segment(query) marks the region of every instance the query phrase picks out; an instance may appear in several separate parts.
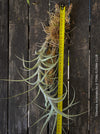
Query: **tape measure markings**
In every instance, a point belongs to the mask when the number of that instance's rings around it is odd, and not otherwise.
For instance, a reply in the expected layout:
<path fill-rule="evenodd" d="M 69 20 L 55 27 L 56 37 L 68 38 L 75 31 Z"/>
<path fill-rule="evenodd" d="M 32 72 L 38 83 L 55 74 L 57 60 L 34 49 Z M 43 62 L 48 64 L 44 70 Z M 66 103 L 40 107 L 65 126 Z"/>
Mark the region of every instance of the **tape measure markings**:
<path fill-rule="evenodd" d="M 60 22 L 59 37 L 59 62 L 58 67 L 59 65 L 58 69 L 59 67 L 58 72 L 58 99 L 60 96 L 62 100 L 63 92 L 63 72 L 64 58 L 64 42 L 65 28 L 65 6 L 61 7 L 63 6 L 60 6 Z M 58 114 L 57 115 L 57 127 L 56 134 L 62 134 L 62 115 Z M 63 108 L 63 102 L 62 101 L 58 103 L 58 108 L 61 112 Z"/>

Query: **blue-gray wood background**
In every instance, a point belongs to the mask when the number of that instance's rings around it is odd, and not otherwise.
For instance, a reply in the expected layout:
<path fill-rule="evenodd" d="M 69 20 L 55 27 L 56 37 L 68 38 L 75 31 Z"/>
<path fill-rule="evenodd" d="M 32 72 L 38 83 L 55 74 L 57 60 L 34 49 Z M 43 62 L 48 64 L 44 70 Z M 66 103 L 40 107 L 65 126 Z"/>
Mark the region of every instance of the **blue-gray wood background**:
<path fill-rule="evenodd" d="M 71 16 L 71 21 L 73 22 L 74 26 L 73 30 L 71 31 L 70 46 L 68 47 L 65 44 L 65 68 L 66 76 L 64 76 L 64 80 L 67 81 L 67 60 L 68 50 L 69 48 L 70 54 L 70 100 L 73 95 L 72 87 L 75 89 L 76 95 L 76 101 L 80 101 L 80 103 L 69 110 L 70 114 L 77 114 L 87 110 L 87 113 L 78 117 L 74 118 L 73 121 L 69 121 L 69 129 L 67 123 L 64 128 L 68 134 L 100 134 L 100 0 L 72 0 L 70 1 L 73 5 Z M 45 39 L 45 34 L 42 27 L 41 22 L 42 22 L 48 25 L 49 20 L 48 11 L 54 10 L 54 5 L 61 0 L 30 0 L 30 6 L 28 6 L 25 0 L 0 0 L 0 78 L 20 79 L 17 70 L 19 69 L 21 73 L 24 77 L 28 77 L 32 73 L 27 73 L 21 70 L 22 64 L 16 57 L 16 55 L 20 57 L 25 56 L 25 59 L 33 59 L 35 50 L 37 49 L 37 45 L 42 45 Z M 35 95 L 36 95 L 36 91 L 34 91 L 18 97 L 11 99 L 0 99 L 0 134 L 39 134 L 43 124 L 43 120 L 35 126 L 31 128 L 28 126 L 40 118 L 42 112 L 36 105 L 32 104 L 28 106 L 23 107 L 19 107 L 20 105 L 24 105 L 30 102 Z M 24 91 L 28 90 L 29 86 L 25 83 L 21 83 L 0 81 L 0 98 L 4 98 L 15 95 Z M 45 129 L 43 134 L 51 134 L 53 123 L 52 118 L 51 120 Z M 37 104 L 42 105 L 44 104 L 43 96 L 41 95 L 37 100 Z M 69 1 L 65 0 L 66 5 L 68 5 Z M 65 106 L 67 104 L 67 100 L 64 103 Z M 67 120 L 64 121 L 68 122 Z"/>

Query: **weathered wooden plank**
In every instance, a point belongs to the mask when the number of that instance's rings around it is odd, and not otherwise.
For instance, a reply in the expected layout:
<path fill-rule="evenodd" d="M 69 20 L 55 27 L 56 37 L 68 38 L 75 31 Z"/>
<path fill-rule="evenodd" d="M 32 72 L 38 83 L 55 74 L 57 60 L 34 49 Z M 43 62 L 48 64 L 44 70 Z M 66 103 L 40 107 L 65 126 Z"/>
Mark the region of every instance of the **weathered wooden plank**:
<path fill-rule="evenodd" d="M 89 20 L 88 22 L 89 16 L 89 10 L 88 12 L 89 5 L 89 1 L 80 0 L 72 1 L 74 0 L 70 1 L 73 3 L 73 7 L 71 17 L 73 23 L 74 20 L 75 26 L 76 27 L 73 31 L 71 37 L 72 45 L 70 48 L 70 99 L 72 99 L 74 92 L 72 89 L 72 87 L 74 88 L 76 96 L 75 98 L 75 102 L 79 101 L 80 103 L 74 106 L 70 109 L 70 114 L 79 114 L 83 112 L 87 112 L 88 110 L 88 61 L 89 45 L 88 41 L 89 31 Z M 75 117 L 73 121 L 70 121 L 70 126 L 69 133 L 72 134 L 87 134 L 88 132 L 88 113 L 84 113 L 86 114 L 76 117 Z"/>
<path fill-rule="evenodd" d="M 28 24 L 28 5 L 26 1 L 27 0 L 20 1 L 22 0 L 10 0 L 9 5 L 9 23 L 11 24 L 15 23 L 13 24 L 17 23 L 18 24 L 19 23 Z"/>
<path fill-rule="evenodd" d="M 28 8 L 24 1 L 19 1 L 15 0 L 13 1 L 9 1 L 9 6 L 10 4 L 9 11 L 9 79 L 22 79 L 19 75 L 17 71 L 17 68 L 23 76 L 23 77 L 27 78 L 27 72 L 24 72 L 22 69 L 21 71 L 22 63 L 16 57 L 16 55 L 20 57 L 22 57 L 22 53 L 27 59 L 28 53 L 28 24 L 26 18 L 28 18 Z M 28 122 L 27 117 L 27 107 L 21 107 L 19 108 L 20 105 L 24 105 L 27 104 L 27 94 L 20 96 L 10 99 L 9 100 L 9 112 L 8 132 L 11 134 L 23 134 L 21 133 L 27 134 L 28 127 L 27 122 Z M 22 92 L 27 91 L 27 84 L 23 82 L 17 83 L 19 82 L 9 82 L 9 96 L 13 96 Z M 19 22 L 18 19 L 18 18 L 20 18 Z"/>
<path fill-rule="evenodd" d="M 27 59 L 27 47 L 28 41 L 27 43 L 28 34 L 28 30 L 26 25 L 21 24 L 19 25 L 13 24 L 9 26 L 9 79 L 22 79 L 19 75 L 17 69 L 20 71 L 21 75 L 26 78 L 28 74 L 23 72 L 25 71 L 21 70 L 22 65 L 21 61 L 19 61 L 16 57 L 16 55 L 20 57 L 22 56 L 22 53 Z M 21 107 L 19 108 L 20 104 L 22 106 L 26 104 L 27 104 L 27 94 L 20 96 L 10 99 L 9 100 L 9 120 L 8 127 L 9 133 L 13 134 L 14 132 L 15 134 L 22 133 L 27 133 L 27 107 Z M 23 82 L 17 83 L 19 82 L 9 82 L 9 96 L 13 96 L 17 94 L 21 93 L 27 90 L 27 84 L 26 84 Z"/>
<path fill-rule="evenodd" d="M 45 35 L 46 36 L 44 32 L 42 27 L 41 22 L 45 24 L 47 23 L 48 15 L 47 13 L 48 9 L 48 1 L 43 0 L 39 0 L 33 3 L 33 1 L 31 0 L 30 3 L 30 7 L 29 14 L 30 14 L 29 18 L 30 24 L 29 22 L 30 30 L 30 37 L 29 48 L 30 52 L 29 55 L 29 59 L 34 59 L 34 55 L 33 55 L 35 51 L 35 50 L 39 49 L 37 47 L 37 45 L 41 46 L 43 43 L 45 39 Z M 42 116 L 43 110 L 39 109 L 36 105 L 32 104 L 30 105 L 29 106 L 29 124 L 31 125 L 38 120 Z M 43 120 L 34 126 L 29 128 L 29 134 L 34 134 L 32 133 L 39 134 L 40 134 L 41 129 L 45 120 Z M 44 106 L 44 99 L 41 93 L 40 96 L 35 102 L 36 103 L 42 106 Z M 36 88 L 33 92 L 29 93 L 29 101 L 30 101 L 35 97 L 37 93 L 37 89 Z M 47 128 L 46 126 L 43 132 L 45 134 L 47 134 Z M 33 71 L 31 71 L 30 74 L 31 75 L 35 72 Z M 31 63 L 30 66 L 32 66 Z M 35 79 L 32 80 L 35 81 Z M 39 43 L 41 44 L 38 44 Z"/>
<path fill-rule="evenodd" d="M 100 85 L 100 79 L 99 75 L 100 71 L 100 37 L 99 39 L 100 33 L 100 1 L 98 0 L 91 0 L 91 32 L 90 30 L 91 34 L 91 38 L 90 42 L 91 46 L 91 104 L 90 121 L 90 134 L 99 134 L 100 132 L 100 89 L 99 91 Z"/>
<path fill-rule="evenodd" d="M 8 76 L 8 1 L 6 0 L 0 0 L 0 77 L 1 79 L 5 77 L 6 79 Z M 0 128 L 0 134 L 7 134 L 7 100 L 0 100 L 0 125 L 1 123 Z M 6 98 L 7 96 L 8 83 L 3 81 L 0 81 L 0 98 Z"/>

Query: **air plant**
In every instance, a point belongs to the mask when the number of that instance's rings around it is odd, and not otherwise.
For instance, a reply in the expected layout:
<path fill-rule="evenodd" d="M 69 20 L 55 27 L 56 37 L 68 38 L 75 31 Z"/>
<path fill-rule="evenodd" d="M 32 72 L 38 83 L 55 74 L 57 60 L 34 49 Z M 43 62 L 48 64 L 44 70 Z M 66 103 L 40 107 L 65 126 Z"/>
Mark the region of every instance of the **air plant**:
<path fill-rule="evenodd" d="M 27 0 L 27 4 L 30 5 L 30 0 Z"/>
<path fill-rule="evenodd" d="M 35 58 L 32 60 L 28 61 L 23 58 L 21 58 L 17 57 L 22 61 L 25 71 L 34 71 L 35 69 L 35 73 L 29 77 L 28 78 L 24 78 L 20 73 L 20 75 L 22 79 L 20 80 L 11 80 L 9 81 L 21 82 L 25 82 L 32 86 L 32 88 L 24 92 L 11 97 L 16 97 L 20 95 L 22 95 L 31 91 L 39 89 L 38 90 L 37 94 L 31 103 L 35 101 L 40 94 L 40 92 L 43 94 L 45 102 L 45 108 L 41 108 L 44 110 L 44 115 L 37 121 L 32 125 L 31 124 L 31 128 L 33 126 L 43 119 L 46 118 L 46 119 L 41 130 L 40 134 L 42 134 L 43 130 L 53 115 L 54 119 L 54 123 L 52 131 L 52 134 L 54 133 L 55 125 L 56 127 L 57 114 L 59 114 L 68 119 L 72 119 L 72 117 L 77 116 L 79 115 L 68 115 L 64 112 L 74 105 L 78 103 L 74 103 L 75 96 L 75 92 L 72 100 L 68 106 L 64 108 L 63 107 L 63 111 L 61 111 L 57 108 L 57 104 L 65 99 L 67 94 L 67 87 L 64 83 L 65 90 L 66 89 L 63 95 L 59 99 L 57 96 L 58 78 L 58 61 L 59 53 L 58 55 L 59 43 L 59 31 L 60 15 L 60 11 L 59 6 L 57 3 L 55 6 L 55 11 L 51 13 L 49 13 L 50 20 L 49 21 L 49 26 L 44 26 L 46 25 L 42 24 L 44 32 L 46 33 L 46 36 L 45 41 L 41 47 L 36 53 L 35 51 L 36 58 Z M 70 18 L 69 16 L 72 8 L 72 4 L 70 4 L 69 8 L 66 8 L 65 19 L 65 25 L 66 37 L 65 42 L 68 38 L 68 32 L 66 32 L 70 30 Z M 33 67 L 30 68 L 26 66 L 26 63 L 35 63 Z M 34 77 L 37 78 L 35 82 L 30 82 L 30 80 L 34 78 Z M 29 0 L 26 1 L 29 3 Z"/>
<path fill-rule="evenodd" d="M 28 71 L 31 71 L 36 69 L 35 73 L 31 76 L 29 78 L 25 79 L 21 76 L 23 80 L 24 81 L 29 84 L 33 86 L 32 89 L 28 90 L 27 92 L 38 88 L 38 92 L 36 98 L 39 96 L 39 95 L 41 91 L 43 95 L 45 100 L 45 111 L 47 112 L 43 112 L 47 114 L 45 114 L 36 122 L 32 125 L 31 126 L 31 127 L 38 123 L 38 122 L 44 118 L 46 118 L 45 122 L 41 130 L 40 134 L 41 134 L 44 128 L 47 124 L 52 116 L 55 117 L 54 125 L 52 130 L 52 134 L 53 134 L 56 124 L 57 114 L 59 114 L 68 119 L 70 119 L 75 115 L 69 115 L 65 114 L 65 111 L 73 105 L 75 105 L 74 101 L 75 97 L 75 93 L 74 92 L 74 96 L 70 104 L 65 108 L 64 108 L 62 112 L 57 108 L 57 104 L 65 99 L 67 94 L 67 87 L 64 83 L 65 90 L 66 89 L 64 94 L 59 99 L 57 96 L 58 78 L 57 79 L 58 69 L 58 60 L 59 54 L 58 56 L 59 42 L 59 31 L 60 15 L 60 11 L 59 6 L 57 3 L 55 6 L 55 12 L 49 13 L 50 20 L 49 22 L 49 26 L 44 26 L 46 25 L 42 24 L 44 32 L 46 33 L 46 37 L 45 41 L 41 47 L 36 53 L 35 51 L 36 58 L 31 61 L 26 61 L 24 58 L 24 56 L 22 59 L 18 58 L 21 60 L 22 60 L 24 68 Z M 66 38 L 65 40 L 69 38 L 68 37 L 67 31 L 71 30 L 70 29 L 70 20 L 69 16 L 72 8 L 72 4 L 68 7 L 70 8 L 66 8 L 65 20 L 65 24 Z M 25 63 L 27 63 L 28 62 L 36 62 L 36 64 L 31 68 L 26 67 Z M 30 79 L 34 79 L 32 78 L 37 77 L 37 80 L 33 83 L 30 82 Z"/>

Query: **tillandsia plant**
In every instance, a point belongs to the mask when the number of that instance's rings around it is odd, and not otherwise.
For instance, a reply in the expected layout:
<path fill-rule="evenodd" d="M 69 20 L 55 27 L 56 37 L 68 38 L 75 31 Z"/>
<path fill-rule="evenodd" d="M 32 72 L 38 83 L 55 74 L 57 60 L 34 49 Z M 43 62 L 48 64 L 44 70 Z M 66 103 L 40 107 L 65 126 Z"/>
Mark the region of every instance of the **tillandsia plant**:
<path fill-rule="evenodd" d="M 20 95 L 22 95 L 31 91 L 39 89 L 38 90 L 37 94 L 31 103 L 35 100 L 38 99 L 36 98 L 40 95 L 40 91 L 43 94 L 45 102 L 45 108 L 41 108 L 44 110 L 44 115 L 37 121 L 32 125 L 31 124 L 31 128 L 33 126 L 43 119 L 46 118 L 46 119 L 41 130 L 40 134 L 42 134 L 43 130 L 53 115 L 54 119 L 54 123 L 52 131 L 52 134 L 54 133 L 55 125 L 56 127 L 57 114 L 59 114 L 68 119 L 72 119 L 72 117 L 77 116 L 79 115 L 68 115 L 64 112 L 67 110 L 72 106 L 76 104 L 77 103 L 74 103 L 75 96 L 75 92 L 72 100 L 68 106 L 64 108 L 62 112 L 57 108 L 57 104 L 65 99 L 67 94 L 67 87 L 64 83 L 65 90 L 66 89 L 63 95 L 59 99 L 57 96 L 58 78 L 57 79 L 58 73 L 58 60 L 59 54 L 58 56 L 59 42 L 59 31 L 60 15 L 60 11 L 59 6 L 57 3 L 55 6 L 55 11 L 51 13 L 49 13 L 50 20 L 49 21 L 49 26 L 47 26 L 43 25 L 43 29 L 46 34 L 45 42 L 43 44 L 40 49 L 36 52 L 35 51 L 36 58 L 35 58 L 32 60 L 28 61 L 23 58 L 21 58 L 17 57 L 23 62 L 23 66 L 25 70 L 30 72 L 31 71 L 33 70 L 35 73 L 31 76 L 27 78 L 25 78 L 21 75 L 20 75 L 22 79 L 20 80 L 9 80 L 12 81 L 21 82 L 25 82 L 32 86 L 32 88 L 22 93 L 16 95 L 11 97 L 16 97 Z M 66 7 L 65 18 L 65 27 L 66 35 L 65 41 L 68 40 L 69 36 L 68 33 L 70 29 L 70 18 L 69 16 L 72 8 L 72 4 L 70 4 L 70 5 L 67 9 Z M 26 63 L 34 63 L 34 66 L 30 68 L 26 66 Z M 37 78 L 35 82 L 30 82 L 30 80 L 34 78 L 34 77 Z M 26 1 L 29 3 L 29 0 Z"/>
<path fill-rule="evenodd" d="M 31 1 L 27 0 L 28 5 L 31 3 L 29 2 Z"/>

